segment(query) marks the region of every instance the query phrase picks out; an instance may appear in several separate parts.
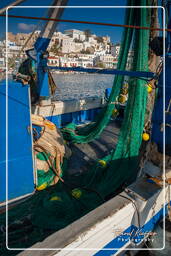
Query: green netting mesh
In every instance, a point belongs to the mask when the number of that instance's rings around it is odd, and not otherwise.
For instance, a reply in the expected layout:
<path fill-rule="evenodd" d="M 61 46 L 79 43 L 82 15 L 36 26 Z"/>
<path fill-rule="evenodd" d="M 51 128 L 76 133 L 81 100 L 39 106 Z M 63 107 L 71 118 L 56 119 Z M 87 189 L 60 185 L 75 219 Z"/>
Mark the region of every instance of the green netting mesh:
<path fill-rule="evenodd" d="M 113 111 L 115 107 L 116 98 L 119 94 L 125 77 L 117 75 L 114 80 L 112 91 L 110 95 L 109 101 L 107 105 L 100 114 L 97 118 L 96 122 L 78 130 L 74 124 L 70 124 L 65 128 L 62 130 L 64 138 L 67 140 L 71 141 L 74 143 L 87 143 L 93 140 L 99 136 L 106 126 L 110 120 Z M 130 47 L 130 46 L 132 39 L 133 29 L 128 28 L 124 30 L 122 41 L 123 43 L 121 45 L 118 62 L 117 69 L 121 70 L 125 70 L 126 68 L 128 54 Z M 127 22 L 124 24 L 132 25 L 134 22 L 134 9 L 132 8 L 126 12 L 125 22 Z M 136 1 L 131 1 L 134 2 Z"/>
<path fill-rule="evenodd" d="M 109 195 L 114 194 L 121 185 L 130 183 L 136 177 L 139 163 L 139 150 L 141 145 L 147 95 L 147 90 L 144 81 L 137 78 L 132 78 L 129 82 L 129 93 L 128 100 L 116 150 L 113 150 L 110 155 L 104 157 L 107 165 L 103 166 L 98 163 L 88 172 L 78 176 L 68 178 L 66 172 L 63 176 L 65 183 L 60 182 L 56 185 L 47 189 L 37 193 L 18 207 L 12 209 L 9 213 L 9 244 L 11 247 L 30 246 L 37 241 L 39 241 L 55 230 L 59 230 L 101 204 L 107 199 Z M 149 30 L 137 30 L 130 28 L 125 28 L 123 35 L 118 65 L 118 69 L 125 70 L 129 49 L 133 43 L 134 58 L 132 70 L 137 71 L 148 71 Z M 99 136 L 108 123 L 115 105 L 116 97 L 119 95 L 124 77 L 119 75 L 115 77 L 114 83 L 108 104 L 97 119 L 96 123 L 81 129 L 71 129 L 71 127 L 63 130 L 65 138 L 73 142 L 82 143 L 86 143 Z M 151 9 L 147 8 L 127 8 L 126 13 L 125 24 L 141 26 L 146 27 L 150 27 L 150 18 Z M 150 4 L 150 0 L 128 0 L 128 5 L 147 6 Z M 16 223 L 19 218 L 22 224 Z M 18 225 L 17 232 L 13 228 Z M 7 252 L 2 252 L 2 255 L 7 255 Z M 5 238 L 1 235 L 1 239 Z M 0 222 L 3 223 L 4 219 Z"/>

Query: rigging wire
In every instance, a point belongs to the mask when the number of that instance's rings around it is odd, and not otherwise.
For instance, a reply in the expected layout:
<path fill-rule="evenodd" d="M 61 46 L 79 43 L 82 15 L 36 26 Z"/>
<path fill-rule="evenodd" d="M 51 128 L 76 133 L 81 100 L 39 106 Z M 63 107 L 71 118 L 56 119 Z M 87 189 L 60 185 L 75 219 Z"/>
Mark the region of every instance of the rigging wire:
<path fill-rule="evenodd" d="M 117 24 L 107 23 L 100 22 L 84 21 L 71 20 L 61 19 L 60 19 L 40 17 L 23 16 L 13 15 L 8 15 L 9 18 L 14 18 L 29 19 L 40 20 L 61 22 L 74 23 L 86 24 L 95 25 L 109 26 L 114 27 L 121 27 L 125 28 L 142 29 L 148 30 L 165 31 L 171 32 L 171 29 L 163 28 L 144 27 L 140 26 L 130 25 Z M 2 17 L 6 17 L 5 13 L 0 15 Z"/>
<path fill-rule="evenodd" d="M 13 60 L 11 64 L 10 64 L 8 68 L 12 67 L 12 66 L 15 62 L 16 59 L 20 57 L 21 54 L 24 50 L 33 36 L 35 32 L 40 26 L 42 22 L 42 20 L 39 20 L 38 24 L 36 25 L 32 32 L 29 36 L 24 44 L 17 55 Z M 45 17 L 47 14 L 47 9 L 44 14 Z"/>

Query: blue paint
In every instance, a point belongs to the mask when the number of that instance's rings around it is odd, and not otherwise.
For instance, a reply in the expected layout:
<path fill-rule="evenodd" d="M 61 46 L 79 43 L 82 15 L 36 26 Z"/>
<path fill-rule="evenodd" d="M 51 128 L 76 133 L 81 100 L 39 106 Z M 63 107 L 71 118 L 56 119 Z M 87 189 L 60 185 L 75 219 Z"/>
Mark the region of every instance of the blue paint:
<path fill-rule="evenodd" d="M 48 66 L 48 69 L 55 69 L 65 71 L 71 71 L 84 72 L 91 73 L 106 74 L 121 75 L 133 77 L 138 77 L 151 78 L 155 76 L 155 74 L 151 72 L 139 71 L 128 71 L 124 70 L 124 71 L 113 69 L 102 69 L 92 68 L 74 67 L 52 67 Z"/>
<path fill-rule="evenodd" d="M 47 98 L 50 96 L 49 89 L 49 85 L 47 67 L 47 58 L 43 56 L 43 53 L 46 51 L 49 44 L 50 40 L 49 38 L 43 38 L 39 37 L 36 42 L 34 46 L 35 50 L 36 50 L 37 56 L 36 63 L 37 61 L 37 78 L 38 94 L 40 97 L 44 97 Z"/>
<path fill-rule="evenodd" d="M 47 38 L 43 38 L 39 37 L 36 42 L 34 46 L 34 47 L 37 52 L 45 52 L 46 51 L 51 39 Z"/>
<path fill-rule="evenodd" d="M 171 0 L 168 0 L 167 4 L 167 8 L 169 20 L 168 25 L 168 29 L 171 29 Z M 170 46 L 169 51 L 171 54 L 171 32 L 168 32 L 168 39 Z"/>
<path fill-rule="evenodd" d="M 161 129 L 161 128 L 163 124 L 163 72 L 162 72 L 159 79 L 158 90 L 158 92 L 154 108 L 152 119 L 152 142 L 153 140 L 157 144 L 160 151 L 163 152 L 163 133 Z M 165 110 L 167 110 L 171 99 L 171 77 L 170 73 L 171 67 L 171 58 L 167 56 L 166 57 L 165 79 Z M 165 138 L 167 151 L 167 154 L 171 155 L 171 127 L 167 126 L 165 128 L 166 134 Z M 171 114 L 165 114 L 166 121 L 166 125 L 167 124 L 171 125 Z M 171 113 L 171 109 L 170 107 L 169 112 Z"/>
<path fill-rule="evenodd" d="M 58 115 L 54 116 L 47 116 L 46 118 L 50 121 L 54 123 L 58 128 L 61 128 L 61 115 Z"/>
<path fill-rule="evenodd" d="M 110 96 L 112 89 L 113 88 L 107 88 L 105 91 L 105 97 L 108 99 Z"/>
<path fill-rule="evenodd" d="M 96 109 L 92 109 L 81 111 L 74 112 L 70 113 L 66 113 L 61 115 L 51 116 L 47 116 L 46 118 L 50 121 L 52 122 L 59 128 L 63 127 L 72 122 L 78 125 L 79 124 L 84 124 L 88 122 L 94 121 L 97 115 L 101 109 L 102 108 L 98 108 Z"/>
<path fill-rule="evenodd" d="M 162 217 L 167 214 L 167 204 L 165 207 L 165 212 L 163 208 L 154 216 L 143 226 L 140 228 L 136 227 L 135 225 L 131 225 L 131 226 L 124 230 L 120 236 L 118 236 L 110 242 L 105 246 L 104 245 L 103 249 L 108 249 L 117 248 L 119 249 L 109 250 L 101 250 L 99 251 L 95 254 L 92 256 L 109 256 L 113 255 L 120 249 L 127 244 L 130 240 L 137 245 L 141 243 L 145 237 L 144 236 L 143 234 L 146 234 L 150 232 L 154 229 L 155 226 Z"/>
<path fill-rule="evenodd" d="M 163 152 L 163 132 L 161 131 L 161 127 L 163 124 L 163 74 L 163 70 L 159 78 L 159 82 L 158 87 L 159 85 L 158 93 L 154 108 L 152 119 L 152 141 L 154 141 L 158 146 L 159 151 Z M 169 46 L 169 51 L 165 58 L 165 103 L 166 103 L 164 107 L 166 112 L 167 109 L 168 111 L 169 101 L 171 101 L 171 73 L 170 75 L 171 67 L 171 55 L 170 57 L 171 49 L 171 32 L 167 32 L 167 38 Z M 171 107 L 168 114 L 167 112 L 165 116 L 166 121 L 165 132 L 165 145 L 166 153 L 167 155 L 171 155 L 171 127 L 167 126 L 167 124 L 171 125 Z M 171 0 L 168 0 L 167 3 L 168 18 L 169 20 L 168 24 L 168 28 L 171 28 Z"/>
<path fill-rule="evenodd" d="M 47 59 L 45 58 L 43 58 L 43 56 L 41 52 L 38 52 L 37 57 L 37 81 L 38 91 L 38 95 L 41 97 L 47 97 L 47 99 L 50 95 L 49 90 L 49 85 L 47 69 Z"/>
<path fill-rule="evenodd" d="M 36 140 L 40 138 L 41 137 L 42 127 L 35 125 L 32 124 L 32 126 L 34 137 Z"/>
<path fill-rule="evenodd" d="M 20 83 L 14 82 L 9 82 L 8 87 L 8 174 L 8 188 L 9 192 L 8 194 L 8 198 L 11 199 L 33 192 L 34 188 L 33 179 L 33 169 L 32 150 L 31 135 L 28 130 L 28 128 L 30 125 L 30 110 L 28 94 L 28 86 L 24 86 Z M 0 152 L 0 186 L 1 190 L 0 197 L 0 202 L 4 201 L 6 197 L 6 191 L 5 193 L 6 185 L 6 123 L 6 106 L 5 108 L 6 100 L 6 84 L 4 80 L 0 84 L 0 124 L 1 122 L 0 131 L 0 139 L 1 143 Z"/>
<path fill-rule="evenodd" d="M 167 32 L 167 38 L 169 46 L 169 51 L 165 59 L 165 104 L 164 108 L 170 112 L 166 113 L 165 117 L 166 121 L 165 132 L 165 142 L 166 154 L 171 155 L 171 127 L 167 126 L 167 124 L 171 125 L 171 108 L 169 109 L 168 110 L 169 103 L 171 100 L 171 77 L 170 73 L 171 67 L 171 59 L 170 55 L 171 51 L 171 32 Z M 160 151 L 163 152 L 163 132 L 161 131 L 161 127 L 163 124 L 163 76 L 163 72 L 162 72 L 159 79 L 159 82 L 158 87 L 159 85 L 158 93 L 154 108 L 152 120 L 152 141 L 156 142 Z M 168 20 L 169 20 L 168 24 L 168 28 L 171 28 L 171 0 L 167 1 Z"/>

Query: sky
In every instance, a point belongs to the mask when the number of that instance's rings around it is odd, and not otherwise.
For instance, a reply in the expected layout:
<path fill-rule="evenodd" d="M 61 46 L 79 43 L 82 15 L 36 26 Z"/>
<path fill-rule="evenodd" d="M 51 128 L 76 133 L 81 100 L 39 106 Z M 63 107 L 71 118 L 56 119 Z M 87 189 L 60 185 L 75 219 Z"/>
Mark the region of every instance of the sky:
<path fill-rule="evenodd" d="M 109 8 L 65 8 L 65 9 L 61 18 L 64 19 L 76 20 L 85 21 L 91 21 L 109 23 L 120 24 L 124 24 L 124 18 L 125 8 L 113 8 L 109 7 Z M 121 37 L 123 29 L 124 28 L 95 25 L 66 23 L 61 23 L 57 26 L 57 30 L 63 32 L 64 30 L 76 28 L 75 29 L 83 30 L 90 29 L 92 33 L 98 36 L 110 36 L 113 43 L 117 43 L 121 41 Z M 41 8 L 41 6 L 50 6 L 54 0 L 27 0 L 19 6 L 40 6 L 40 8 L 14 8 L 10 10 L 9 14 L 18 15 L 32 16 L 39 17 L 47 17 L 47 8 Z M 41 29 L 45 23 L 41 21 L 24 19 L 9 18 L 9 24 L 8 31 L 15 33 L 21 32 L 25 33 L 32 32 L 36 25 L 38 30 L 42 30 Z M 68 0 L 67 6 L 125 6 L 127 2 L 126 0 Z M 0 40 L 5 38 L 5 33 L 6 29 L 4 17 L 0 17 Z M 4 7 L 13 2 L 15 0 L 0 0 L 0 8 Z"/>
<path fill-rule="evenodd" d="M 66 8 L 63 13 L 62 18 L 63 19 L 90 21 L 109 23 L 113 23 L 124 24 L 124 8 L 118 8 L 120 9 L 112 8 L 76 8 Z M 122 28 L 120 28 L 96 25 L 77 24 L 67 23 L 60 23 L 57 28 L 58 30 L 62 32 L 67 29 L 71 29 L 73 28 L 81 30 L 90 29 L 93 34 L 97 34 L 99 36 L 103 36 L 107 35 L 110 36 L 113 43 L 117 43 L 121 41 Z M 22 19 L 9 18 L 9 26 L 8 30 L 11 32 L 16 33 L 20 32 L 27 33 L 32 31 L 39 22 L 38 30 L 39 28 L 40 30 L 44 23 L 39 21 Z M 126 0 L 68 0 L 67 6 L 123 6 L 126 4 Z M 47 17 L 47 8 L 43 8 L 27 8 L 14 9 L 9 12 L 9 14 L 31 16 L 40 17 L 44 16 Z M 53 0 L 27 0 L 19 6 L 48 6 L 52 4 Z M 5 18 L 0 17 L 0 38 L 5 37 Z M 0 0 L 0 8 L 4 7 L 14 1 L 12 0 Z"/>

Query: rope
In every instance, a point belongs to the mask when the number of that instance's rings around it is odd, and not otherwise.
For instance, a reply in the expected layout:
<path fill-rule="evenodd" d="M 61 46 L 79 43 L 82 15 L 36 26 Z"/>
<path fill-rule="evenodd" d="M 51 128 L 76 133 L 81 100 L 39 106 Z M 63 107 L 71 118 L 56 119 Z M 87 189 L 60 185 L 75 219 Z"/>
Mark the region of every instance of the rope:
<path fill-rule="evenodd" d="M 60 176 L 57 169 L 54 168 L 54 165 L 51 158 L 50 157 L 46 160 L 49 165 L 49 167 L 51 167 L 54 172 L 54 174 L 58 176 L 58 177 L 63 183 L 64 181 Z M 34 148 L 37 152 L 41 152 L 36 149 L 38 148 L 42 150 L 44 151 L 42 152 L 45 152 L 48 156 L 49 152 L 45 149 L 46 148 L 40 145 L 36 144 L 35 143 Z"/>
<path fill-rule="evenodd" d="M 142 26 L 129 25 L 117 24 L 107 23 L 99 22 L 83 21 L 70 20 L 60 19 L 46 18 L 36 17 L 24 16 L 12 15 L 8 15 L 9 18 L 16 18 L 29 19 L 40 20 L 61 22 L 74 23 L 84 24 L 97 25 L 107 26 L 118 27 L 128 28 L 139 29 L 151 30 L 162 31 L 166 31 L 171 32 L 171 29 L 161 28 L 157 28 Z M 2 14 L 1 16 L 2 16 L 6 17 L 7 16 Z"/>
<path fill-rule="evenodd" d="M 14 61 L 19 57 L 20 57 L 21 54 L 26 47 L 28 43 L 33 36 L 35 32 L 38 28 L 40 25 L 42 21 L 40 20 L 30 35 L 23 46 L 22 47 L 18 54 L 17 55 L 15 59 L 14 58 L 12 62 L 9 66 L 9 68 L 13 66 L 12 65 L 16 62 Z M 44 17 L 47 13 L 47 9 L 44 14 Z"/>

